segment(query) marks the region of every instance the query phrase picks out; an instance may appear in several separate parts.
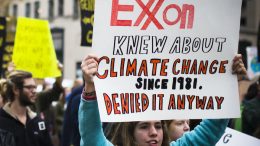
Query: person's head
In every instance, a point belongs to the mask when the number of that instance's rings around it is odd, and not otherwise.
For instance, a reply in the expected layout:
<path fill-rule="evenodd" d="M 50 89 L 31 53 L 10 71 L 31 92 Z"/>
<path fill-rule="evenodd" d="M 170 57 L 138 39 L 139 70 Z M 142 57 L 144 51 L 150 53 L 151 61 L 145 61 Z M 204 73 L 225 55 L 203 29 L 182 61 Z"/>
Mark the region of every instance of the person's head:
<path fill-rule="evenodd" d="M 189 120 L 187 119 L 183 119 L 177 120 L 178 119 L 174 120 L 170 120 L 166 121 L 167 124 L 168 134 L 171 141 L 175 141 L 179 138 L 186 132 L 190 131 Z"/>
<path fill-rule="evenodd" d="M 260 76 L 257 81 L 254 83 L 250 85 L 244 98 L 244 99 L 248 101 L 249 100 L 253 99 L 254 98 L 259 94 L 260 94 Z"/>
<path fill-rule="evenodd" d="M 122 137 L 121 138 L 122 132 L 122 128 L 124 124 L 123 122 L 116 122 L 112 123 L 106 123 L 105 130 L 104 128 L 104 133 L 107 139 L 111 141 L 114 144 L 118 146 L 123 146 Z"/>
<path fill-rule="evenodd" d="M 0 79 L 0 108 L 3 107 L 3 106 L 6 102 L 7 101 L 6 96 L 6 79 Z"/>
<path fill-rule="evenodd" d="M 74 90 L 74 89 L 83 85 L 83 80 L 78 78 L 79 79 L 75 79 L 73 83 L 72 89 L 70 90 Z"/>
<path fill-rule="evenodd" d="M 32 79 L 32 75 L 30 72 L 22 71 L 14 71 L 8 76 L 7 81 L 7 88 L 6 95 L 9 99 L 12 102 L 16 100 L 23 106 L 33 105 L 36 99 L 36 84 L 33 78 Z"/>
<path fill-rule="evenodd" d="M 137 122 L 127 122 L 122 125 L 121 133 L 122 141 L 124 142 L 124 146 L 151 146 L 149 145 L 158 146 L 169 146 L 169 139 L 167 135 L 166 127 L 165 126 L 164 121 L 141 121 Z"/>

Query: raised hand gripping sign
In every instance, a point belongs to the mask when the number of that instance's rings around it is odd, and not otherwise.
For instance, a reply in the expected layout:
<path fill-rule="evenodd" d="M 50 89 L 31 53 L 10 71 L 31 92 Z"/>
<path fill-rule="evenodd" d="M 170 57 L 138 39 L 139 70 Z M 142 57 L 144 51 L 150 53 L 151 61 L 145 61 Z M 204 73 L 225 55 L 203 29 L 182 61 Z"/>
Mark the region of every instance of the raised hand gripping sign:
<path fill-rule="evenodd" d="M 237 51 L 240 16 L 241 0 L 220 0 L 216 1 L 206 0 L 187 0 L 183 1 L 161 0 L 112 0 L 106 1 L 100 0 L 96 0 L 93 40 L 93 52 L 100 57 L 98 73 L 95 79 L 95 86 L 97 94 L 100 115 L 102 121 L 107 122 L 151 120 L 155 120 L 181 118 L 233 118 L 239 116 L 239 107 L 238 92 L 236 76 L 231 74 L 231 70 L 232 60 Z"/>

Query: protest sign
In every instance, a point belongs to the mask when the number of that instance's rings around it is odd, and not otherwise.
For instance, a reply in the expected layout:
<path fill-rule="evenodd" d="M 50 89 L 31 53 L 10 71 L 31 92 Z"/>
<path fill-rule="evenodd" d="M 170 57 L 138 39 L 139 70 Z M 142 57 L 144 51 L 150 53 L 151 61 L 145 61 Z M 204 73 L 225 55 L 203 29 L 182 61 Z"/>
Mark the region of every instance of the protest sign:
<path fill-rule="evenodd" d="M 0 17 L 0 74 L 2 78 L 3 70 L 3 66 L 2 68 L 3 62 L 3 57 L 5 45 L 6 39 L 6 18 L 4 17 Z"/>
<path fill-rule="evenodd" d="M 57 60 L 52 39 L 49 26 L 48 21 L 28 18 L 24 18 L 20 17 L 18 19 L 16 31 L 15 41 L 12 59 L 15 65 L 17 70 L 23 70 L 28 71 L 32 73 L 34 78 L 56 77 L 62 75 L 58 67 Z"/>
<path fill-rule="evenodd" d="M 152 0 L 114 0 L 108 1 L 96 0 L 95 7 L 95 14 L 93 40 L 93 52 L 100 57 L 98 73 L 94 79 L 97 96 L 100 115 L 102 121 L 107 122 L 172 119 L 177 118 L 224 118 L 239 117 L 239 99 L 236 75 L 231 74 L 232 60 L 237 51 L 238 43 L 241 0 L 220 0 L 216 1 L 206 0 L 187 0 L 183 1 L 161 0 L 156 1 Z"/>
<path fill-rule="evenodd" d="M 255 77 L 260 75 L 260 62 L 258 62 L 258 58 L 259 56 L 257 54 L 257 48 L 255 47 L 248 47 L 246 48 L 247 56 L 247 62 L 248 66 L 247 64 L 248 67 L 247 72 L 249 79 L 253 79 Z"/>
<path fill-rule="evenodd" d="M 80 4 L 81 20 L 81 46 L 91 46 L 92 44 L 93 27 L 94 17 L 94 6 L 95 0 L 80 0 Z"/>
<path fill-rule="evenodd" d="M 3 78 L 7 77 L 10 72 L 10 71 L 14 70 L 14 64 L 12 62 L 12 56 L 14 44 L 13 42 L 6 42 L 5 45 L 5 47 L 3 51 L 3 55 L 2 68 L 2 74 L 1 74 Z"/>
<path fill-rule="evenodd" d="M 256 138 L 240 132 L 233 129 L 228 128 L 227 127 L 225 132 L 219 141 L 216 145 L 217 146 L 259 146 L 260 142 L 260 140 Z"/>

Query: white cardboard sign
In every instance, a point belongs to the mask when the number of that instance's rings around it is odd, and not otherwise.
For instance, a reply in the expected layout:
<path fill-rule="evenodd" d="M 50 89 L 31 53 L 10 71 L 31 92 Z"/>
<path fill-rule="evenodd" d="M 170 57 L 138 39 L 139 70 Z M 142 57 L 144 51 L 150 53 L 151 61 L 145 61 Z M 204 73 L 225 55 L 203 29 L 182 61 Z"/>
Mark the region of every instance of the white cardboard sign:
<path fill-rule="evenodd" d="M 237 51 L 238 45 L 241 0 L 180 0 L 176 1 L 168 0 L 95 0 L 95 16 L 93 36 L 92 52 L 96 54 L 100 57 L 98 74 L 95 79 L 95 83 L 101 120 L 105 122 L 114 122 L 184 118 L 232 118 L 239 117 L 239 106 L 237 82 L 236 76 L 231 74 L 232 60 Z"/>
<path fill-rule="evenodd" d="M 259 146 L 260 144 L 260 140 L 256 138 L 240 132 L 233 129 L 227 128 L 226 129 L 226 130 L 224 134 L 217 144 L 215 145 L 218 146 Z"/>

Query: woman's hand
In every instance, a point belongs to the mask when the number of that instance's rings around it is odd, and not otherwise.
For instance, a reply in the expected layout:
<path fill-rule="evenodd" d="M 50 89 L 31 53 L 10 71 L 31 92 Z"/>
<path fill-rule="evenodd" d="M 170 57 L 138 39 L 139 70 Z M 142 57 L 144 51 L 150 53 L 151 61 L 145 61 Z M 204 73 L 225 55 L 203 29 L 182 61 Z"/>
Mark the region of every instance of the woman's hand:
<path fill-rule="evenodd" d="M 85 82 L 85 91 L 87 92 L 91 92 L 95 91 L 94 82 L 93 83 L 93 78 L 96 74 L 98 69 L 98 57 L 94 55 L 87 55 L 84 59 L 81 64 L 81 68 L 83 73 L 83 75 Z"/>
<path fill-rule="evenodd" d="M 242 56 L 241 54 L 237 54 L 234 58 L 233 60 L 232 71 L 233 74 L 242 75 L 246 75 L 247 73 L 246 69 L 242 60 Z"/>

